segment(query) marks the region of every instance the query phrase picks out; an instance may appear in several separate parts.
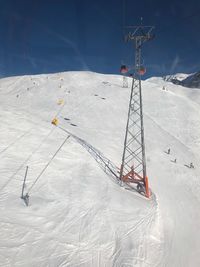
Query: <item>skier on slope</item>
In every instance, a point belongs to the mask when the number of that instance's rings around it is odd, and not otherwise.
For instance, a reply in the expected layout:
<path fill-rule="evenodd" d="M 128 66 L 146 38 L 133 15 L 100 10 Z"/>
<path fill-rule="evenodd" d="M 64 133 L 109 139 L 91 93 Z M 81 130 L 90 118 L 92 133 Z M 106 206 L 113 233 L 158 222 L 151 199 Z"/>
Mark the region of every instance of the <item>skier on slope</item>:
<path fill-rule="evenodd" d="M 190 164 L 190 168 L 194 168 L 194 166 L 192 162 Z"/>

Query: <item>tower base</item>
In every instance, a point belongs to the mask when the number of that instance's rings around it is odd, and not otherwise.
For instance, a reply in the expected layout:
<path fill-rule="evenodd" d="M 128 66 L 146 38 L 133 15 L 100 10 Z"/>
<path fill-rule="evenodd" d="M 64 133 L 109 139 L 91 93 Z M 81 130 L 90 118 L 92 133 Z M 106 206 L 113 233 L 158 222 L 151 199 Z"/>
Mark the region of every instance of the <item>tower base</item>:
<path fill-rule="evenodd" d="M 124 182 L 130 184 L 128 183 L 132 183 L 137 184 L 137 191 L 140 193 L 144 193 L 144 195 L 148 198 L 150 198 L 150 193 L 148 181 L 148 177 L 147 176 L 144 178 L 135 172 L 133 168 L 132 168 L 130 172 L 125 175 L 122 176 L 121 179 Z"/>

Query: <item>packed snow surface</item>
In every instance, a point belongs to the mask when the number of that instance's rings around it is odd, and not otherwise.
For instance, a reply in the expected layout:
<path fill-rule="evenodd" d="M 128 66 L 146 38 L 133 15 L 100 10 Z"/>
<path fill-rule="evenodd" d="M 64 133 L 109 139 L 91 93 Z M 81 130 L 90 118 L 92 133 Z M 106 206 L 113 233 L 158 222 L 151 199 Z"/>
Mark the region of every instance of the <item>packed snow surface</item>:
<path fill-rule="evenodd" d="M 131 83 L 129 79 L 129 88 L 122 88 L 122 77 L 113 75 L 105 75 L 88 72 L 67 72 L 57 74 L 15 77 L 0 79 L 0 93 L 1 137 L 0 152 L 1 161 L 0 168 L 0 266 L 5 267 L 11 266 L 28 267 L 37 266 L 68 267 L 83 266 L 88 267 L 111 266 L 120 267 L 125 266 L 164 267 L 200 267 L 200 261 L 200 166 L 200 90 L 185 88 L 165 81 L 161 78 L 153 78 L 142 82 L 147 168 L 150 186 L 152 191 L 151 199 L 147 199 L 127 186 L 121 186 L 101 169 L 90 153 L 69 134 L 59 128 L 61 127 L 92 146 L 113 162 L 116 166 L 120 166 L 123 146 Z M 25 191 L 29 193 L 30 199 L 28 208 L 20 197 L 26 166 L 29 166 Z M 54 117 L 58 118 L 58 128 L 50 123 Z M 191 161 L 195 168 L 188 168 Z M 65 144 L 58 150 L 65 139 Z M 172 153 L 167 154 L 168 147 Z"/>

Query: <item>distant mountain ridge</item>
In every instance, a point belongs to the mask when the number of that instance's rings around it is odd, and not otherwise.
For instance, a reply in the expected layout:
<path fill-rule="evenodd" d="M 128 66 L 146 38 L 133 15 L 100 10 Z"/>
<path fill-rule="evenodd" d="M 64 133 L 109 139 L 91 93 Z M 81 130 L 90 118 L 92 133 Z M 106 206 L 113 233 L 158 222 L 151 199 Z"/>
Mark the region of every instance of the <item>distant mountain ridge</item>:
<path fill-rule="evenodd" d="M 192 74 L 184 74 L 180 73 L 173 75 L 168 75 L 163 77 L 164 80 L 167 81 L 171 82 L 175 84 L 185 86 L 183 87 L 195 88 L 199 88 L 200 90 L 200 71 L 197 72 Z"/>

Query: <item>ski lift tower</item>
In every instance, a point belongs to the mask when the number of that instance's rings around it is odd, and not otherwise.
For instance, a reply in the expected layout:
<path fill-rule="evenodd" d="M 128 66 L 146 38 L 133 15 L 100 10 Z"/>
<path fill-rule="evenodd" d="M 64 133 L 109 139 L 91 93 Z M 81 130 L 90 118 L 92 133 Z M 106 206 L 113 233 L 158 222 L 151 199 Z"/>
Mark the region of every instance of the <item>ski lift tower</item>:
<path fill-rule="evenodd" d="M 149 199 L 150 195 L 148 184 L 148 180 L 146 170 L 145 147 L 144 137 L 143 114 L 142 98 L 141 83 L 141 75 L 144 74 L 144 67 L 141 66 L 141 53 L 142 45 L 146 42 L 154 38 L 152 32 L 154 28 L 153 26 L 145 26 L 141 25 L 139 26 L 129 26 L 125 28 L 129 31 L 125 38 L 126 42 L 130 41 L 134 43 L 135 49 L 135 63 L 133 79 L 130 98 L 128 114 L 124 144 L 124 149 L 122 158 L 122 162 L 120 172 L 120 180 L 136 188 L 138 192 L 143 193 Z"/>

